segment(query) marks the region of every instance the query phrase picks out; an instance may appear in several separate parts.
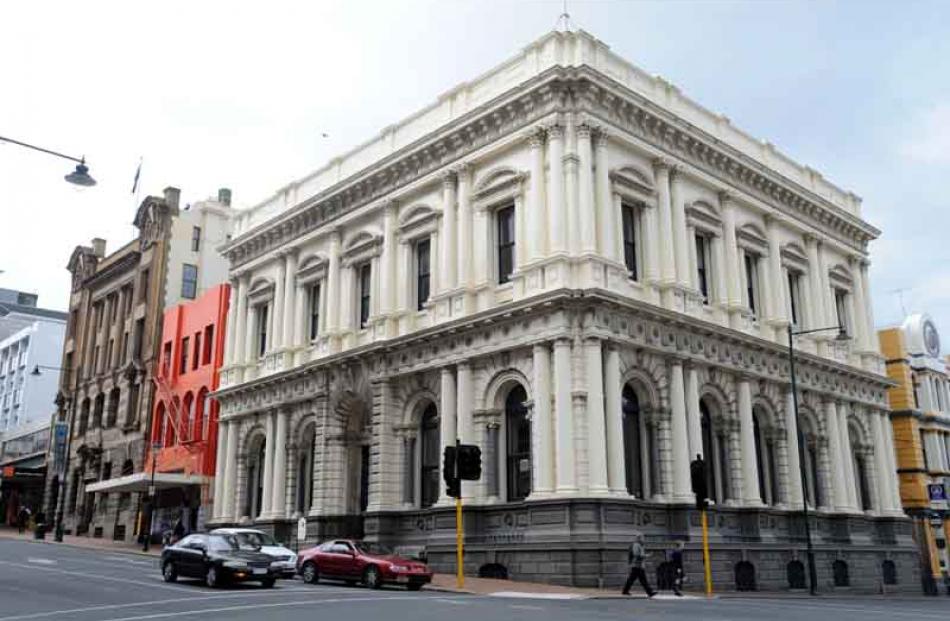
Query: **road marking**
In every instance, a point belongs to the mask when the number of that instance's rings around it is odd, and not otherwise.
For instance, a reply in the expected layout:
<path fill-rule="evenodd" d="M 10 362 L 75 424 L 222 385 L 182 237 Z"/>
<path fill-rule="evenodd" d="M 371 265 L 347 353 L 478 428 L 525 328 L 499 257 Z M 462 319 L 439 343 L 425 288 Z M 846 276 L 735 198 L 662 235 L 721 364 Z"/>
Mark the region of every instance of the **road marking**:
<path fill-rule="evenodd" d="M 149 582 L 120 578 L 99 574 L 82 573 L 48 567 L 43 567 L 32 564 L 26 564 L 0 560 L 0 564 L 39 571 L 43 571 L 68 575 L 75 578 L 94 578 L 109 581 L 158 588 L 180 592 L 191 590 L 185 587 L 174 586 L 160 582 L 160 579 L 156 579 L 155 582 Z"/>
<path fill-rule="evenodd" d="M 435 597 L 434 600 L 450 604 L 463 606 L 465 605 L 469 605 L 473 602 L 461 600 L 449 599 L 442 597 Z"/>
<path fill-rule="evenodd" d="M 230 599 L 257 596 L 276 596 L 289 592 L 309 591 L 315 595 L 322 593 L 339 593 L 352 592 L 352 589 L 322 589 L 318 590 L 302 589 L 281 589 L 262 590 L 239 592 L 195 597 L 184 600 L 171 600 L 165 599 L 119 604 L 111 604 L 59 610 L 0 617 L 0 621 L 8 621 L 34 619 L 54 616 L 99 611 L 157 605 L 170 605 L 187 602 L 199 602 L 207 600 Z M 317 598 L 314 602 L 322 601 Z"/>
<path fill-rule="evenodd" d="M 316 602 L 312 599 L 264 604 L 256 604 L 240 606 L 232 606 L 216 608 L 151 614 L 138 616 L 111 618 L 102 621 L 142 621 L 150 619 L 168 618 L 186 616 L 195 616 L 203 614 L 250 610 L 257 609 L 312 605 Z M 382 596 L 378 597 L 341 598 L 318 600 L 318 604 L 343 603 L 352 603 L 386 601 L 418 601 L 419 597 L 411 596 Z"/>
<path fill-rule="evenodd" d="M 521 605 L 513 604 L 508 607 L 512 609 L 523 610 L 541 611 L 545 610 L 542 606 L 527 605 Z"/>
<path fill-rule="evenodd" d="M 512 592 L 500 591 L 488 595 L 492 597 L 509 598 L 540 599 L 551 600 L 568 600 L 589 599 L 586 595 L 570 593 L 538 593 L 516 592 Z"/>
<path fill-rule="evenodd" d="M 853 606 L 829 602 L 823 602 L 818 605 L 807 603 L 801 600 L 795 601 L 768 599 L 768 604 L 763 604 L 756 601 L 739 598 L 725 598 L 717 601 L 723 604 L 728 603 L 740 603 L 744 607 L 775 608 L 792 608 L 796 610 L 808 609 L 825 612 L 832 611 L 849 612 L 902 617 L 938 619 L 946 619 L 946 613 L 931 610 L 912 610 L 888 609 Z"/>
<path fill-rule="evenodd" d="M 27 558 L 27 562 L 36 564 L 49 565 L 53 565 L 57 564 L 57 561 L 51 559 L 41 558 L 35 558 L 29 557 L 31 558 Z"/>

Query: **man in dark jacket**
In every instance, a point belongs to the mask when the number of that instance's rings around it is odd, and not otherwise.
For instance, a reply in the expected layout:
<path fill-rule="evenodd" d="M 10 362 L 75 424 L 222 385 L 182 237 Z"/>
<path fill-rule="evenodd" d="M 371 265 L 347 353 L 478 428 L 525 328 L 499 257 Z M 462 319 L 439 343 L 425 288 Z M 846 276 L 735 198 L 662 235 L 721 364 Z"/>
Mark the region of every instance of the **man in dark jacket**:
<path fill-rule="evenodd" d="M 625 596 L 630 594 L 630 589 L 635 580 L 639 580 L 640 583 L 647 595 L 652 598 L 656 593 L 650 587 L 643 565 L 646 557 L 646 552 L 643 543 L 643 534 L 637 533 L 629 549 L 628 554 L 629 573 L 622 592 Z"/>

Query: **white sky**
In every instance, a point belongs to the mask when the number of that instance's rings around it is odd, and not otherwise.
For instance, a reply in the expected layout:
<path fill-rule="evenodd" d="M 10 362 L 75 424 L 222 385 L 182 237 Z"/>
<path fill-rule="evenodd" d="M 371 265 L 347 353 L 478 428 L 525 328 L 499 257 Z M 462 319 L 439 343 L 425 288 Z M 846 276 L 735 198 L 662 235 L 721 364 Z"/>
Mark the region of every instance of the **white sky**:
<path fill-rule="evenodd" d="M 0 134 L 78 156 L 85 154 L 98 187 L 79 190 L 61 180 L 71 163 L 0 142 L 0 286 L 39 292 L 41 306 L 65 309 L 70 281 L 64 267 L 74 246 L 97 236 L 107 238 L 110 252 L 130 240 L 136 202 L 129 192 L 140 155 L 144 157 L 142 196 L 175 184 L 187 203 L 213 195 L 219 186 L 233 188 L 235 206 L 248 206 L 425 105 L 456 84 L 481 74 L 554 26 L 562 0 L 425 0 L 322 2 L 55 2 L 33 1 L 0 3 Z M 907 311 L 930 311 L 950 339 L 950 251 L 945 184 L 950 177 L 950 19 L 950 2 L 689 1 L 568 1 L 574 22 L 644 69 L 663 75 L 690 96 L 864 198 L 865 217 L 884 232 L 872 248 L 872 284 L 878 325 L 900 320 L 899 287 Z"/>

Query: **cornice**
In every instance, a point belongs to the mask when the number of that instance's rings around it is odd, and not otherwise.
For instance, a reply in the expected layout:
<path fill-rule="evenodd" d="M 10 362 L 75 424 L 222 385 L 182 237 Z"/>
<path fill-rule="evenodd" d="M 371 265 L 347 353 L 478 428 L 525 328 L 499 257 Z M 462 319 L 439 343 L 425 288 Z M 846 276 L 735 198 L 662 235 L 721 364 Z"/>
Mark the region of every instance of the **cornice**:
<path fill-rule="evenodd" d="M 109 280 L 136 268 L 140 261 L 141 254 L 139 250 L 131 250 L 124 256 L 115 262 L 107 265 L 102 270 L 97 272 L 86 279 L 82 283 L 82 288 L 93 288 Z"/>
<path fill-rule="evenodd" d="M 235 269 L 360 207 L 377 200 L 452 163 L 505 136 L 529 135 L 537 139 L 537 131 L 532 125 L 553 111 L 561 111 L 566 100 L 574 99 L 576 111 L 597 119 L 582 120 L 577 127 L 578 133 L 599 123 L 608 123 L 732 187 L 827 232 L 833 232 L 841 241 L 859 249 L 881 231 L 804 187 L 591 68 L 585 66 L 574 68 L 554 67 L 428 135 L 335 184 L 243 234 L 222 249 Z"/>

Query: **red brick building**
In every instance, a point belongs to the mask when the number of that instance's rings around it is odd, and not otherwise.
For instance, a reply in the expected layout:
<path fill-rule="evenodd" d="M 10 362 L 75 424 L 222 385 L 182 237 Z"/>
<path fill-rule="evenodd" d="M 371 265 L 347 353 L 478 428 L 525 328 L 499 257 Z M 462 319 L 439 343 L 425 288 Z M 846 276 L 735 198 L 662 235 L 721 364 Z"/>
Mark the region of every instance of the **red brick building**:
<path fill-rule="evenodd" d="M 150 447 L 161 446 L 158 450 L 149 449 L 145 472 L 150 474 L 154 465 L 158 504 L 152 527 L 153 535 L 169 529 L 181 514 L 188 530 L 200 528 L 204 521 L 206 511 L 210 511 L 216 458 L 218 405 L 210 396 L 218 387 L 219 371 L 223 361 L 227 313 L 230 288 L 226 283 L 212 288 L 193 301 L 170 308 L 165 311 L 158 370 L 155 375 L 156 388 L 150 429 Z"/>

